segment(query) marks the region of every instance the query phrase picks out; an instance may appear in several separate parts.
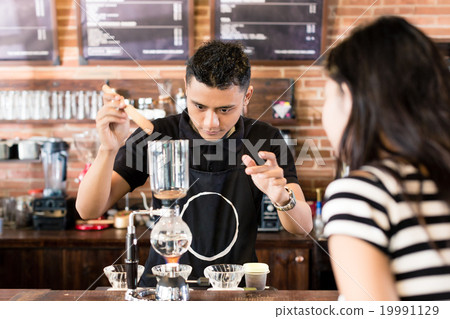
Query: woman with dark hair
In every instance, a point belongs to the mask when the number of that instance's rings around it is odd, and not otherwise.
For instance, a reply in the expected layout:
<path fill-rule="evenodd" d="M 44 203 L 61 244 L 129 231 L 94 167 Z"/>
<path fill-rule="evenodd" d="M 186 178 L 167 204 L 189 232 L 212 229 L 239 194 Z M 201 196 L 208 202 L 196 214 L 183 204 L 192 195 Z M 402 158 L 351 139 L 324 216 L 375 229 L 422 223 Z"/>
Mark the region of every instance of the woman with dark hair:
<path fill-rule="evenodd" d="M 419 30 L 400 17 L 383 17 L 368 25 L 357 29 L 346 39 L 331 51 L 326 62 L 328 78 L 325 90 L 326 99 L 323 109 L 323 125 L 340 162 L 350 166 L 350 175 L 328 185 L 323 215 L 326 221 L 325 235 L 329 237 L 329 246 L 335 278 L 341 295 L 348 300 L 450 300 L 450 74 L 442 56 L 432 41 Z"/>

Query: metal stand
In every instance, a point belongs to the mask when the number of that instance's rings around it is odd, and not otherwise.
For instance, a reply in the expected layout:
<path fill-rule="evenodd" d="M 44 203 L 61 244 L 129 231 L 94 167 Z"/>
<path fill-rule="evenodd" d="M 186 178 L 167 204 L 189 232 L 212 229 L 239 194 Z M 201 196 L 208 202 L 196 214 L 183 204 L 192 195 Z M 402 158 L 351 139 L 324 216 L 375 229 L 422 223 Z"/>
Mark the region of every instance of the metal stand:
<path fill-rule="evenodd" d="M 136 232 L 134 224 L 134 215 L 152 215 L 153 209 L 148 210 L 150 211 L 142 211 L 132 212 L 129 217 L 129 225 L 127 229 L 126 242 L 126 259 L 125 259 L 127 278 L 127 285 L 128 289 L 125 295 L 125 300 L 132 301 L 149 301 L 153 300 L 172 301 L 184 301 L 189 300 L 189 287 L 183 277 L 179 276 L 173 277 L 165 276 L 160 279 L 156 287 L 156 291 L 152 289 L 146 289 L 137 291 L 137 270 L 139 261 L 137 257 L 138 256 Z M 148 298 L 148 296 L 154 296 L 154 298 Z"/>

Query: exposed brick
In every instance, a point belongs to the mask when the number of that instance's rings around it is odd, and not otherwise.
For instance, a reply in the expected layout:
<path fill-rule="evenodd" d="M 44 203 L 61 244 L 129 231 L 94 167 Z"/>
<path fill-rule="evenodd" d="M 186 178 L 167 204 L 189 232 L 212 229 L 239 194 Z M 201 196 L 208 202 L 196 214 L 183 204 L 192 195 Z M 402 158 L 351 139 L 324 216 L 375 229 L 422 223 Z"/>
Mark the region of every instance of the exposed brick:
<path fill-rule="evenodd" d="M 64 37 L 65 38 L 58 37 L 58 41 L 60 46 L 64 47 L 68 47 L 72 46 L 73 47 L 77 45 L 78 41 L 76 38 L 72 38 Z"/>
<path fill-rule="evenodd" d="M 412 14 L 415 12 L 416 8 L 412 6 L 395 6 L 397 7 L 385 6 L 387 7 L 375 8 L 374 10 L 374 14 L 375 16 L 388 15 L 403 15 Z"/>
<path fill-rule="evenodd" d="M 325 86 L 326 80 L 305 80 L 304 83 L 305 87 L 309 87 L 322 88 Z"/>
<path fill-rule="evenodd" d="M 325 130 L 321 129 L 302 129 L 299 131 L 299 135 L 300 137 L 311 136 L 315 136 L 313 137 L 320 136 L 326 136 Z"/>
<path fill-rule="evenodd" d="M 415 13 L 418 15 L 424 14 L 425 15 L 446 15 L 450 14 L 450 6 L 418 6 L 416 9 Z"/>
<path fill-rule="evenodd" d="M 335 13 L 336 16 L 353 16 L 357 17 L 363 14 L 367 8 L 367 6 L 357 6 L 359 7 L 353 6 L 342 6 L 336 8 Z"/>
<path fill-rule="evenodd" d="M 357 18 L 353 17 L 349 18 L 350 17 L 341 17 L 340 19 L 339 26 L 348 28 L 347 27 L 351 26 L 356 23 L 356 25 L 358 25 L 365 24 L 374 19 L 374 17 L 370 16 L 362 16 Z"/>
<path fill-rule="evenodd" d="M 327 139 L 321 139 L 320 142 L 320 147 L 323 148 L 330 148 L 332 147 L 330 141 Z"/>
<path fill-rule="evenodd" d="M 281 72 L 281 70 L 276 68 L 263 69 L 263 68 L 254 67 L 252 70 L 252 78 L 280 78 L 282 77 Z"/>
<path fill-rule="evenodd" d="M 318 90 L 308 89 L 302 89 L 295 95 L 299 98 L 297 99 L 305 100 L 318 98 Z"/>
<path fill-rule="evenodd" d="M 339 3 L 339 5 L 343 6 L 350 5 L 355 5 L 359 6 L 364 5 L 368 6 L 374 3 L 374 0 L 340 0 Z"/>
<path fill-rule="evenodd" d="M 194 0 L 195 7 L 196 6 L 200 6 L 198 5 L 204 6 L 208 6 L 209 8 L 209 0 Z"/>
<path fill-rule="evenodd" d="M 382 4 L 387 6 L 391 5 L 432 5 L 436 4 L 436 0 L 383 0 Z"/>
<path fill-rule="evenodd" d="M 421 28 L 423 32 L 427 34 L 430 37 L 439 37 L 441 38 L 446 37 L 446 38 L 450 37 L 450 28 L 445 26 L 441 27 L 423 27 Z"/>
<path fill-rule="evenodd" d="M 168 70 L 161 70 L 161 72 L 160 73 L 162 78 L 168 78 L 179 79 L 183 79 L 185 76 L 185 72 L 186 74 L 185 68 L 181 68 L 183 69 L 179 69 L 175 70 L 176 69 Z"/>
<path fill-rule="evenodd" d="M 194 13 L 197 16 L 207 16 L 209 13 L 209 8 L 206 6 L 202 7 L 199 7 L 195 8 Z"/>
<path fill-rule="evenodd" d="M 440 25 L 450 25 L 450 16 L 438 16 L 437 19 L 437 24 Z M 450 0 L 449 1 L 450 3 Z"/>
<path fill-rule="evenodd" d="M 284 77 L 297 79 L 297 78 L 301 76 L 304 77 L 323 77 L 324 75 L 322 68 L 318 67 L 312 67 L 311 69 L 297 68 L 286 69 L 285 72 Z"/>

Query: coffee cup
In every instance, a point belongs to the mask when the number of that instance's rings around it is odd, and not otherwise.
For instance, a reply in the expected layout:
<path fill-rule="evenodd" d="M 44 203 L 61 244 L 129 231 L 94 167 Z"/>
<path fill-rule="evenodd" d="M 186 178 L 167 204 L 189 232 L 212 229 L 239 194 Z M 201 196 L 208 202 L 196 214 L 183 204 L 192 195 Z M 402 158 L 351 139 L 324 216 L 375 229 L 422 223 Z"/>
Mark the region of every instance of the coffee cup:
<path fill-rule="evenodd" d="M 246 285 L 247 288 L 255 288 L 258 290 L 264 290 L 266 286 L 267 275 L 270 271 L 268 265 L 264 263 L 245 263 L 243 266 L 244 270 Z"/>

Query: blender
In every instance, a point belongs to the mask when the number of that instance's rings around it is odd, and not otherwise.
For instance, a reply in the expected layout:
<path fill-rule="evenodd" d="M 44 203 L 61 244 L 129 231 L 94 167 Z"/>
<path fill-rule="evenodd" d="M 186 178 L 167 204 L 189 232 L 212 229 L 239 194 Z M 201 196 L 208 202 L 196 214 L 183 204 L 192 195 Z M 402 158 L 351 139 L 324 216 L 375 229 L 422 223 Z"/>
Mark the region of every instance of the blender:
<path fill-rule="evenodd" d="M 38 198 L 33 201 L 33 224 L 35 229 L 42 230 L 60 230 L 65 229 L 66 223 L 66 213 L 67 209 L 66 202 L 66 176 L 69 145 L 61 139 L 56 138 L 52 138 L 43 142 L 41 149 L 41 156 L 44 170 L 45 186 L 42 198 Z"/>
<path fill-rule="evenodd" d="M 135 215 L 140 214 L 155 216 L 160 216 L 151 233 L 151 245 L 156 252 L 163 256 L 166 261 L 165 270 L 165 275 L 160 278 L 156 287 L 155 298 L 159 300 L 175 301 L 189 299 L 189 286 L 181 275 L 181 269 L 178 262 L 180 257 L 189 249 L 192 239 L 192 235 L 187 224 L 181 218 L 178 205 L 174 206 L 176 200 L 185 196 L 189 187 L 188 165 L 189 161 L 189 142 L 185 140 L 176 140 L 172 141 L 163 140 L 148 142 L 148 152 L 150 179 L 151 188 L 154 196 L 162 201 L 162 208 L 155 210 L 131 212 L 129 219 L 129 224 L 126 239 L 126 248 L 127 256 L 125 260 L 127 271 L 127 283 L 128 289 L 124 299 L 131 300 L 138 300 L 149 294 L 146 290 L 137 293 L 137 242 L 133 220 Z"/>

